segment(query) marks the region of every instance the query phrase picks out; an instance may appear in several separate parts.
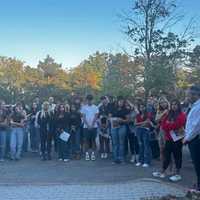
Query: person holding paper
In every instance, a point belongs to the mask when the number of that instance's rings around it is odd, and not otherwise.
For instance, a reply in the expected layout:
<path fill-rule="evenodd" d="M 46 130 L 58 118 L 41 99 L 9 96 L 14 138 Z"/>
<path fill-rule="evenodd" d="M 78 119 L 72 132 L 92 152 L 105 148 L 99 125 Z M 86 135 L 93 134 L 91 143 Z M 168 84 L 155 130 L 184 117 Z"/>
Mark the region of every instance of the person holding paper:
<path fill-rule="evenodd" d="M 162 122 L 161 127 L 164 132 L 165 143 L 164 150 L 164 157 L 163 161 L 162 172 L 154 172 L 153 175 L 154 177 L 165 178 L 165 172 L 168 168 L 171 160 L 172 153 L 174 158 L 176 169 L 175 175 L 171 176 L 169 179 L 174 182 L 179 181 L 182 179 L 180 172 L 182 165 L 182 140 L 184 136 L 184 128 L 186 121 L 186 116 L 184 112 L 182 112 L 180 102 L 177 100 L 173 100 L 171 103 L 169 112 L 168 114 Z M 177 140 L 175 139 L 178 138 Z"/>
<path fill-rule="evenodd" d="M 58 144 L 58 157 L 59 161 L 61 161 L 68 162 L 70 158 L 70 142 L 69 137 L 70 137 L 67 133 L 68 128 L 69 130 L 69 112 L 66 112 L 65 110 L 65 106 L 64 104 L 60 104 L 58 107 L 58 110 L 55 117 L 55 122 L 56 132 Z"/>

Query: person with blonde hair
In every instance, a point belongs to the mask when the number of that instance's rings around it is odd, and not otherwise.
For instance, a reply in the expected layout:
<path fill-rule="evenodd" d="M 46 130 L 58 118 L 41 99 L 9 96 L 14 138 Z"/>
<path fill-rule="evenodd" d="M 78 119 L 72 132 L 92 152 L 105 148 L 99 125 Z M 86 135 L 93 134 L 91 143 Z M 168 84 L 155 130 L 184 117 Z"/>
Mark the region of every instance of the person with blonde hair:
<path fill-rule="evenodd" d="M 166 97 L 160 97 L 158 101 L 158 106 L 156 115 L 155 120 L 158 125 L 157 127 L 158 133 L 158 137 L 160 152 L 160 158 L 162 162 L 163 159 L 163 154 L 165 143 L 164 135 L 164 131 L 162 130 L 161 125 L 163 120 L 167 115 L 169 111 L 170 104 Z"/>
<path fill-rule="evenodd" d="M 51 129 L 50 131 L 52 114 L 51 111 L 49 109 L 49 104 L 46 100 L 42 105 L 42 110 L 37 113 L 37 118 L 36 122 L 39 126 L 40 133 L 41 151 L 42 160 L 44 161 L 48 159 L 49 160 L 51 160 L 51 154 L 52 138 Z"/>

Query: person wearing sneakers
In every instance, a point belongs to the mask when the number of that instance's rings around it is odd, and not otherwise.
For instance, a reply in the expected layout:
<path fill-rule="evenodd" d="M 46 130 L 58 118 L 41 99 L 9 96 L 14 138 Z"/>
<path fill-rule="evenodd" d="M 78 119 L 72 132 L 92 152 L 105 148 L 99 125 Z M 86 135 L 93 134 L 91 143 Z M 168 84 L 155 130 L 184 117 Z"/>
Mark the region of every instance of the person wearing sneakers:
<path fill-rule="evenodd" d="M 127 132 L 126 131 L 126 126 L 129 122 L 129 115 L 130 111 L 126 109 L 125 105 L 125 101 L 123 97 L 121 96 L 120 95 L 117 99 L 117 101 L 110 118 L 111 124 L 111 136 L 112 140 L 113 158 L 113 164 L 118 164 L 125 163 L 125 140 Z"/>
<path fill-rule="evenodd" d="M 101 158 L 103 159 L 107 159 L 109 154 L 110 137 L 109 132 L 109 123 L 107 118 L 105 117 L 103 117 L 99 119 L 98 124 L 98 133 L 99 137 L 100 147 Z"/>
<path fill-rule="evenodd" d="M 58 110 L 55 116 L 55 127 L 57 139 L 56 139 L 58 143 L 58 157 L 59 161 L 61 161 L 68 162 L 70 159 L 70 154 L 71 138 L 67 141 L 63 141 L 62 137 L 61 139 L 61 133 L 62 135 L 64 131 L 65 132 L 69 130 L 69 112 L 66 112 L 65 110 L 65 106 L 64 104 L 60 104 L 58 107 Z"/>
<path fill-rule="evenodd" d="M 91 95 L 87 95 L 86 100 L 86 104 L 82 106 L 81 111 L 82 116 L 84 124 L 83 131 L 84 138 L 85 144 L 85 160 L 88 161 L 91 159 L 93 161 L 97 160 L 96 159 L 95 153 L 96 149 L 96 145 L 97 127 L 97 122 L 99 110 L 97 106 L 93 104 L 93 96 Z M 92 151 L 92 152 L 90 157 L 89 151 L 91 147 Z"/>
<path fill-rule="evenodd" d="M 98 131 L 100 147 L 101 158 L 103 159 L 107 159 L 110 152 L 110 137 L 109 132 L 110 134 L 110 129 L 109 116 L 111 112 L 111 105 L 107 96 L 102 96 L 100 99 L 101 101 L 99 105 L 99 114 L 98 119 L 99 117 L 98 124 Z"/>
<path fill-rule="evenodd" d="M 169 179 L 174 182 L 179 181 L 182 179 L 180 172 L 182 165 L 182 140 L 184 136 L 184 128 L 186 121 L 186 116 L 184 112 L 182 112 L 180 102 L 177 100 L 173 100 L 171 103 L 170 109 L 168 114 L 162 122 L 161 127 L 164 132 L 165 143 L 164 150 L 164 157 L 162 165 L 162 171 L 160 172 L 154 172 L 153 175 L 154 177 L 165 178 L 166 174 L 165 173 L 169 166 L 171 161 L 171 155 L 172 153 L 174 158 L 176 169 L 175 175 L 171 176 Z"/>
<path fill-rule="evenodd" d="M 13 110 L 13 111 L 10 117 L 11 132 L 10 141 L 11 156 L 11 160 L 20 160 L 22 155 L 22 149 L 24 136 L 23 132 L 24 124 L 25 117 L 22 109 L 21 108 L 21 103 L 17 103 Z"/>
<path fill-rule="evenodd" d="M 200 191 L 200 86 L 192 86 L 189 90 L 188 94 L 190 101 L 192 104 L 192 106 L 187 119 L 185 133 L 185 137 L 183 142 L 185 145 L 188 144 L 190 152 L 193 162 L 197 177 L 197 183 L 194 187 L 195 190 Z"/>
<path fill-rule="evenodd" d="M 71 104 L 70 108 L 69 119 L 69 125 L 71 136 L 71 143 L 72 157 L 77 160 L 80 160 L 81 158 L 81 150 L 80 146 L 81 142 L 80 137 L 80 131 L 82 122 L 81 119 L 81 113 L 79 111 L 79 106 L 78 108 L 76 104 Z"/>
<path fill-rule="evenodd" d="M 151 160 L 151 156 L 150 137 L 150 130 L 153 126 L 151 113 L 147 112 L 147 110 L 145 104 L 141 102 L 138 106 L 138 112 L 139 112 L 136 116 L 135 122 L 136 130 L 136 134 L 138 139 L 139 149 L 139 160 L 136 164 L 137 168 L 138 167 L 142 165 L 142 167 L 149 167 Z"/>

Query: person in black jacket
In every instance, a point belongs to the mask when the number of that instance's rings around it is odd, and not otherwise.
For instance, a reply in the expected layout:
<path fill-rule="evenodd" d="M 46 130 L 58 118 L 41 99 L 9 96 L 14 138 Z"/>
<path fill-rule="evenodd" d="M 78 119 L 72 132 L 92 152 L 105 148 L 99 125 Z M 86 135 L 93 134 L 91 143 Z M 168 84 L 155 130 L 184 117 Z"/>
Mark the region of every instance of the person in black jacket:
<path fill-rule="evenodd" d="M 81 118 L 81 114 L 78 107 L 74 104 L 71 105 L 71 106 L 69 118 L 70 131 L 71 135 L 71 139 L 72 155 L 75 159 L 79 160 L 81 155 L 80 142 L 80 130 L 82 123 Z"/>
<path fill-rule="evenodd" d="M 41 151 L 42 160 L 44 161 L 48 159 L 49 160 L 53 159 L 51 157 L 52 135 L 50 129 L 52 120 L 52 118 L 51 120 L 52 114 L 49 110 L 49 104 L 48 102 L 44 102 L 42 106 L 42 110 L 37 113 L 37 123 L 39 126 L 40 133 Z"/>
<path fill-rule="evenodd" d="M 58 153 L 59 161 L 61 161 L 68 162 L 70 157 L 70 139 L 67 141 L 63 141 L 60 137 L 61 134 L 63 134 L 63 132 L 69 132 L 69 112 L 66 112 L 65 110 L 65 106 L 64 104 L 60 104 L 58 108 L 58 110 L 55 117 L 55 125 L 57 138 L 58 146 Z"/>
<path fill-rule="evenodd" d="M 32 153 L 37 153 L 39 150 L 39 132 L 35 125 L 36 116 L 38 111 L 38 106 L 34 101 L 32 104 L 31 111 L 29 115 L 29 119 L 30 135 L 30 145 Z"/>

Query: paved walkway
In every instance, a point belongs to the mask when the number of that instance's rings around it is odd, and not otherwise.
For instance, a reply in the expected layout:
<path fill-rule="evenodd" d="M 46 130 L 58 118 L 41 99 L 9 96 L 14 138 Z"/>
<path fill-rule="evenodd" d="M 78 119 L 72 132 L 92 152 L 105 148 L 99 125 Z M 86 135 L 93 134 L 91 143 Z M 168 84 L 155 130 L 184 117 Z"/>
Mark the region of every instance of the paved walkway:
<path fill-rule="evenodd" d="M 143 198 L 148 197 L 161 196 L 169 194 L 173 194 L 179 196 L 183 196 L 184 194 L 183 189 L 176 187 L 152 180 L 137 180 L 139 181 L 117 184 L 111 184 L 75 185 L 40 186 L 4 186 L 0 187 L 0 199 L 13 200 L 73 200 L 140 200 Z"/>
<path fill-rule="evenodd" d="M 83 200 L 87 199 L 108 200 L 140 200 L 140 198 L 150 196 L 161 196 L 169 194 L 180 195 L 184 195 L 184 190 L 185 186 L 190 186 L 194 179 L 194 175 L 191 163 L 188 161 L 188 157 L 185 159 L 183 177 L 183 181 L 177 185 L 170 183 L 167 179 L 163 181 L 152 179 L 152 173 L 154 170 L 159 168 L 160 163 L 154 161 L 152 167 L 145 169 L 136 167 L 132 164 L 118 165 L 112 165 L 111 160 L 100 160 L 87 162 L 83 160 L 65 163 L 54 160 L 44 162 L 40 161 L 38 156 L 33 154 L 28 154 L 20 162 L 7 161 L 3 163 L 0 163 L 0 200 L 52 200 L 60 200 L 64 199 L 69 200 Z"/>

